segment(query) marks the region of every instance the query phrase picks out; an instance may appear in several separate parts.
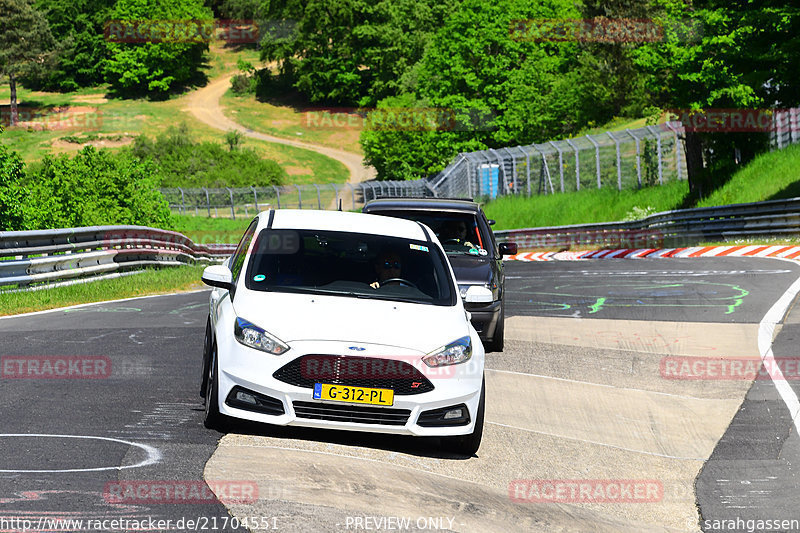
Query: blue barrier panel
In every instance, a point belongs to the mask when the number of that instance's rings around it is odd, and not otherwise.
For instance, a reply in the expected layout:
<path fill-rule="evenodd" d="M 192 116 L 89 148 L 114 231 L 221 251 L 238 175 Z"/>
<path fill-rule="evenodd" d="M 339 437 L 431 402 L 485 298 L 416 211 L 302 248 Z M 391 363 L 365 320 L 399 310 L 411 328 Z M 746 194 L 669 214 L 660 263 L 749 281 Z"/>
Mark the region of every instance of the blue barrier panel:
<path fill-rule="evenodd" d="M 499 189 L 499 165 L 495 164 L 487 164 L 479 167 L 480 174 L 479 183 L 480 196 L 487 196 L 491 199 L 496 199 Z"/>

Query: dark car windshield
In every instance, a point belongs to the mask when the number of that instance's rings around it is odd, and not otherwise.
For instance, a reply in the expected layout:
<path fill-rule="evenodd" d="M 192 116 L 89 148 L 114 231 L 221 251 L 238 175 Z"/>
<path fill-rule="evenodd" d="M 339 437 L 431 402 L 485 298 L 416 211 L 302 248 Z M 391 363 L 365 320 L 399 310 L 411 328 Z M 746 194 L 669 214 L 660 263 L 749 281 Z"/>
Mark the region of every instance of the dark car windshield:
<path fill-rule="evenodd" d="M 455 304 L 455 293 L 445 259 L 438 248 L 429 242 L 357 233 L 316 230 L 274 230 L 264 229 L 259 234 L 247 267 L 246 288 L 259 291 L 294 292 L 365 298 L 385 299 L 447 306 Z"/>
<path fill-rule="evenodd" d="M 475 215 L 471 213 L 418 211 L 396 211 L 392 210 L 381 214 L 420 222 L 431 228 L 437 236 L 448 255 L 470 255 L 485 257 L 490 254 L 491 245 L 486 235 L 482 234 Z"/>

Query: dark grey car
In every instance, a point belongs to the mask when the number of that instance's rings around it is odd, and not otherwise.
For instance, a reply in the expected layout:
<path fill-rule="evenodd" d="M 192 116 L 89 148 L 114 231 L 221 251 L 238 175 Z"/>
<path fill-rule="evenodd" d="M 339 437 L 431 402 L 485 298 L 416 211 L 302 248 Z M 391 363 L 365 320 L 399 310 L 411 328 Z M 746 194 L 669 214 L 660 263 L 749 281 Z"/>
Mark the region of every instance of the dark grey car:
<path fill-rule="evenodd" d="M 516 243 L 497 243 L 490 226 L 495 222 L 487 219 L 479 205 L 471 200 L 426 198 L 383 198 L 367 202 L 362 211 L 366 213 L 397 217 L 423 222 L 436 233 L 446 252 L 456 277 L 462 298 L 470 286 L 476 285 L 491 289 L 493 298 L 491 303 L 465 303 L 465 308 L 471 315 L 471 321 L 483 341 L 486 351 L 502 351 L 504 342 L 504 275 L 502 257 L 517 253 Z"/>

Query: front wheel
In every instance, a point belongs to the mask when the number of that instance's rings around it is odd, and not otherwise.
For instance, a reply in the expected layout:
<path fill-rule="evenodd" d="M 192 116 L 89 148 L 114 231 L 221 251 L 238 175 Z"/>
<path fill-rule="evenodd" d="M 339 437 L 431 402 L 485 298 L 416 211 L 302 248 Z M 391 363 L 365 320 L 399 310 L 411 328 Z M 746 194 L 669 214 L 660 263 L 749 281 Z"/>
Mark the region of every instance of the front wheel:
<path fill-rule="evenodd" d="M 484 422 L 485 400 L 485 380 L 483 380 L 478 409 L 473 432 L 469 434 L 451 437 L 446 437 L 443 439 L 446 444 L 446 448 L 453 452 L 461 455 L 472 456 L 477 452 L 481 444 Z"/>
<path fill-rule="evenodd" d="M 216 350 L 216 346 L 212 346 L 209 359 L 208 371 L 206 375 L 205 394 L 204 426 L 209 429 L 214 429 L 219 430 L 223 427 L 224 417 L 219 411 L 218 382 L 218 366 Z"/>

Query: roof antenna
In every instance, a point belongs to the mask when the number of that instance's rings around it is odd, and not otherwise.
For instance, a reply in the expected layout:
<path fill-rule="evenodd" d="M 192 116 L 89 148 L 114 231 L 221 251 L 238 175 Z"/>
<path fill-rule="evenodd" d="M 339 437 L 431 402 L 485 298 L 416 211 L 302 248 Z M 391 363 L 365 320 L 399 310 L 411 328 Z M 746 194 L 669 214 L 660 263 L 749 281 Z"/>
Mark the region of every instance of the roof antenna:
<path fill-rule="evenodd" d="M 340 197 L 338 205 L 338 211 L 342 211 L 342 200 Z"/>

